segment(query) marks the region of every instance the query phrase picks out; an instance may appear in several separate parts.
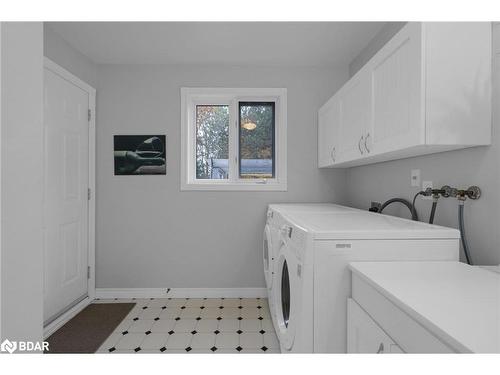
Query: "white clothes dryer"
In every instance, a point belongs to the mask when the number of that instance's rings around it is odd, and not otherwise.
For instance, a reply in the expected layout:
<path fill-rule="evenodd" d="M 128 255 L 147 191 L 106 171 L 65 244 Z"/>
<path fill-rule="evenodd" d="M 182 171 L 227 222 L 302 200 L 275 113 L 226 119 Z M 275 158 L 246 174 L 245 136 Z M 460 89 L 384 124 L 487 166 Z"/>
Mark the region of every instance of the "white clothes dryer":
<path fill-rule="evenodd" d="M 360 210 L 353 210 L 347 213 L 324 212 L 288 213 L 280 231 L 280 249 L 275 262 L 272 292 L 273 304 L 275 312 L 276 330 L 282 352 L 309 353 L 313 352 L 326 353 L 345 353 L 347 348 L 347 300 L 351 294 L 350 274 L 347 265 L 352 261 L 457 261 L 459 253 L 459 234 L 458 230 Z"/>

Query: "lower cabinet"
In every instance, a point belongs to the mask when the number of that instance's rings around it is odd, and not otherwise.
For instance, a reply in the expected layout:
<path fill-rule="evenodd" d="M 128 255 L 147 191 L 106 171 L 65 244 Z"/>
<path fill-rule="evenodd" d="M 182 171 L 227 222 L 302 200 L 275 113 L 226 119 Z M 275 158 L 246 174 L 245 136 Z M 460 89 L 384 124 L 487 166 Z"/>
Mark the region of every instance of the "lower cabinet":
<path fill-rule="evenodd" d="M 368 281 L 353 273 L 352 278 L 352 298 L 348 302 L 347 312 L 348 316 L 348 353 L 375 353 L 379 352 L 390 353 L 450 353 L 459 352 L 446 344 L 438 338 L 435 332 L 431 332 L 400 308 L 394 304 L 371 285 Z"/>
<path fill-rule="evenodd" d="M 404 353 L 402 349 L 386 334 L 354 300 L 349 299 L 347 306 L 348 321 L 347 332 L 347 349 L 348 353 L 369 353 L 373 354 L 400 353 Z"/>

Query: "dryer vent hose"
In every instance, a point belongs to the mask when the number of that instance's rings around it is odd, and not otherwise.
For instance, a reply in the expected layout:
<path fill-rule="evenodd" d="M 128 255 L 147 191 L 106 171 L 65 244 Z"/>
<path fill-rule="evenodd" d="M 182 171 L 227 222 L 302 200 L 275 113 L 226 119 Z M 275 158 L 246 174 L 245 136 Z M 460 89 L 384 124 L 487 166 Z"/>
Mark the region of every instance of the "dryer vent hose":
<path fill-rule="evenodd" d="M 418 215 L 414 207 L 414 202 L 413 204 L 408 201 L 408 200 L 401 198 L 392 198 L 382 204 L 378 211 L 380 213 L 389 205 L 395 203 L 400 203 L 406 206 L 409 210 L 411 214 L 412 220 L 418 221 Z"/>

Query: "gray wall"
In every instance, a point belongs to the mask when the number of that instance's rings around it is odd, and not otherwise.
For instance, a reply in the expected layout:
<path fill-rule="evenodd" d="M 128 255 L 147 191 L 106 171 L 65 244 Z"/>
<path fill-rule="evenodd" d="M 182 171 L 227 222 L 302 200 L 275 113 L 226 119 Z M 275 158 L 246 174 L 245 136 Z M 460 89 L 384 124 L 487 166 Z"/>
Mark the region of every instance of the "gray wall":
<path fill-rule="evenodd" d="M 112 288 L 181 287 L 190 288 L 211 288 L 265 287 L 261 254 L 261 241 L 267 203 L 272 202 L 306 202 L 345 201 L 345 172 L 317 169 L 317 110 L 347 78 L 347 68 L 339 70 L 226 67 L 135 66 L 100 65 L 98 69 L 97 158 L 97 286 Z M 284 87 L 288 89 L 288 192 L 180 192 L 180 90 L 181 86 L 262 87 Z M 113 134 L 167 134 L 167 176 L 113 176 Z"/>
<path fill-rule="evenodd" d="M 97 77 L 97 68 L 96 64 L 72 46 L 57 33 L 52 30 L 47 24 L 44 24 L 44 55 L 76 76 L 88 84 L 95 88 Z"/>
<path fill-rule="evenodd" d="M 352 61 L 349 66 L 349 73 L 352 77 L 357 71 L 363 67 L 365 63 L 369 61 L 371 57 L 393 37 L 407 22 L 387 22 L 381 30 L 374 37 L 370 42 Z"/>
<path fill-rule="evenodd" d="M 1 339 L 39 341 L 42 337 L 43 308 L 42 207 L 43 158 L 42 149 L 43 134 L 42 127 L 43 109 L 42 105 L 43 83 L 43 30 L 42 23 L 1 23 L 1 46 L 1 93 L 1 199 L 2 203 L 1 218 L 1 296 Z"/>
<path fill-rule="evenodd" d="M 493 146 L 474 148 L 407 159 L 349 169 L 347 173 L 350 205 L 365 208 L 369 206 L 371 200 L 383 201 L 394 196 L 411 198 L 418 190 L 410 187 L 410 169 L 421 168 L 421 179 L 433 181 L 434 186 L 440 187 L 445 184 L 461 187 L 467 187 L 473 184 L 480 186 L 483 192 L 482 198 L 476 202 L 467 201 L 465 218 L 468 237 L 473 259 L 477 264 L 500 264 L 500 240 L 499 236 L 500 210 L 500 175 L 499 171 L 500 151 L 499 139 L 500 119 L 499 114 L 500 102 L 500 50 L 499 25 L 494 25 L 493 48 L 494 55 L 493 68 Z M 435 223 L 447 226 L 457 227 L 457 200 L 447 199 L 439 202 Z M 424 218 L 428 217 L 431 201 L 418 200 L 417 207 Z M 408 216 L 404 209 L 396 208 L 387 211 L 390 213 Z M 375 39 L 373 43 L 378 46 L 382 43 Z M 364 60 L 364 51 L 358 59 Z"/>

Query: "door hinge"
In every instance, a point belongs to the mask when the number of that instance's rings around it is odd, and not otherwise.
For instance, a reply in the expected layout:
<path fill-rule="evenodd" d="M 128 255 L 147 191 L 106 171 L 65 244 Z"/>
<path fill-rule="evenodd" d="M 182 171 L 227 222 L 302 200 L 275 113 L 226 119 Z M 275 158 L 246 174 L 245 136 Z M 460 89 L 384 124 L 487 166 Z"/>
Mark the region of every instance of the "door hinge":
<path fill-rule="evenodd" d="M 91 188 L 88 188 L 88 200 L 91 200 Z"/>
<path fill-rule="evenodd" d="M 90 275 L 91 269 L 89 265 L 87 268 L 87 279 L 90 279 Z"/>
<path fill-rule="evenodd" d="M 91 120 L 91 109 L 88 109 L 88 122 L 92 121 Z"/>

